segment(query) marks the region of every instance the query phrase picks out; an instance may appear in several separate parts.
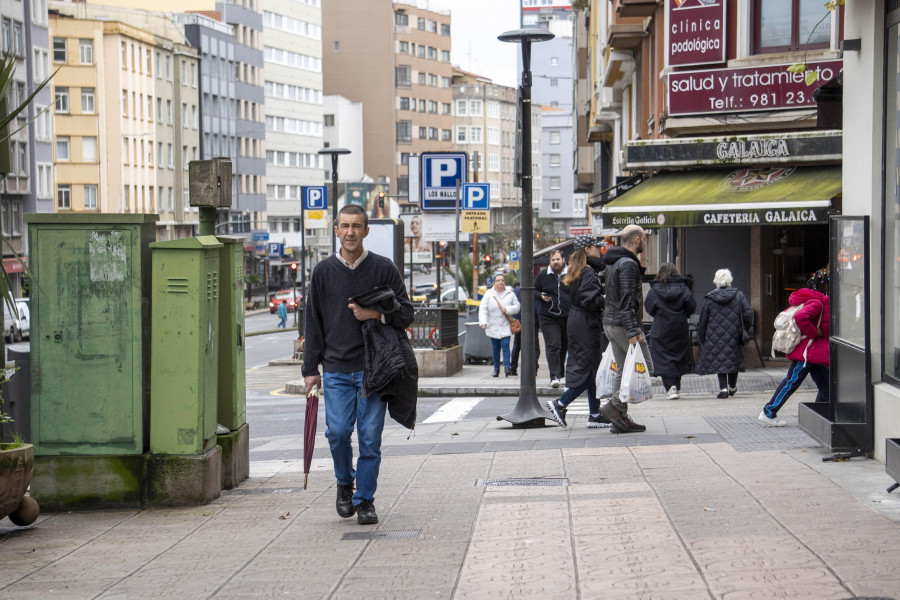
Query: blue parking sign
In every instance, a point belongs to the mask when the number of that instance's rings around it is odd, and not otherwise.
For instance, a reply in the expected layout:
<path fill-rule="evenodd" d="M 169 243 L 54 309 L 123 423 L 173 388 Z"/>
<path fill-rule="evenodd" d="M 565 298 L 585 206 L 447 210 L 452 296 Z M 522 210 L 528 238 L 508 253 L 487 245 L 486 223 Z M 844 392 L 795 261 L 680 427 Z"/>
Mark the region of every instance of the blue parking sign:
<path fill-rule="evenodd" d="M 462 186 L 463 201 L 461 207 L 462 210 L 489 210 L 490 183 L 467 183 Z"/>
<path fill-rule="evenodd" d="M 323 210 L 327 208 L 327 188 L 324 186 L 306 186 L 304 189 L 303 199 L 304 205 L 304 210 Z"/>
<path fill-rule="evenodd" d="M 452 211 L 456 210 L 458 200 L 457 195 L 457 181 L 462 184 L 467 183 L 467 153 L 424 153 L 420 154 L 421 164 L 421 182 L 422 186 L 421 203 L 422 209 L 428 211 Z"/>

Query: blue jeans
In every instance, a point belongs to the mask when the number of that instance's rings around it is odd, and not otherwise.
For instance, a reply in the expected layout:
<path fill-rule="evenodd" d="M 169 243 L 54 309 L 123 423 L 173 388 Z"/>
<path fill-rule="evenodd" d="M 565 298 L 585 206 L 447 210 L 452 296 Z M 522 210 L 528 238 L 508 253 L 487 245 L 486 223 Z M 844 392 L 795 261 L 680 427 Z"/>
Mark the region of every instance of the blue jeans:
<path fill-rule="evenodd" d="M 327 428 L 325 434 L 329 442 L 334 465 L 335 476 L 339 483 L 347 486 L 356 482 L 356 491 L 353 496 L 353 504 L 358 505 L 365 500 L 374 500 L 381 459 L 381 445 L 386 409 L 386 403 L 373 393 L 367 398 L 361 397 L 363 371 L 348 373 L 326 372 L 322 376 Z M 359 448 L 356 472 L 353 467 L 353 450 L 350 440 L 356 424 Z"/>
<path fill-rule="evenodd" d="M 508 336 L 498 339 L 494 338 L 490 338 L 492 346 L 492 355 L 494 370 L 499 370 L 500 366 L 500 360 L 501 350 L 502 348 L 503 364 L 505 369 L 510 369 L 510 337 Z"/>
<path fill-rule="evenodd" d="M 276 326 L 276 328 L 286 328 L 286 316 L 285 318 L 281 318 L 280 320 Z"/>
<path fill-rule="evenodd" d="M 827 402 L 829 398 L 829 368 L 823 365 L 808 363 L 804 366 L 803 362 L 795 360 L 791 362 L 786 376 L 778 386 L 773 396 L 763 409 L 764 414 L 770 418 L 775 418 L 777 413 L 787 400 L 800 386 L 809 373 L 818 389 L 818 394 L 815 402 Z"/>
<path fill-rule="evenodd" d="M 599 413 L 599 401 L 596 395 L 596 374 L 587 377 L 584 383 L 575 388 L 567 388 L 563 394 L 559 397 L 558 402 L 562 406 L 566 407 L 582 393 L 587 391 L 588 395 L 589 410 L 590 414 L 595 415 Z"/>

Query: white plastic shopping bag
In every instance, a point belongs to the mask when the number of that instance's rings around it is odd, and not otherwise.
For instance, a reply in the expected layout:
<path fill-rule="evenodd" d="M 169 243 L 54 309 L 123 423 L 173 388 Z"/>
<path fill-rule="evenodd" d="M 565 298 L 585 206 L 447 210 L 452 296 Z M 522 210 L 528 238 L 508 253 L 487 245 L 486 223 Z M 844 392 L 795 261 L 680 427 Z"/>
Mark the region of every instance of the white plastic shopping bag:
<path fill-rule="evenodd" d="M 598 398 L 611 396 L 614 392 L 616 375 L 618 371 L 618 366 L 615 360 L 612 345 L 613 344 L 609 344 L 603 354 L 596 376 L 596 394 Z"/>
<path fill-rule="evenodd" d="M 620 391 L 620 401 L 630 403 L 639 403 L 652 398 L 652 384 L 640 344 L 631 344 L 629 348 L 623 368 L 623 373 Z"/>

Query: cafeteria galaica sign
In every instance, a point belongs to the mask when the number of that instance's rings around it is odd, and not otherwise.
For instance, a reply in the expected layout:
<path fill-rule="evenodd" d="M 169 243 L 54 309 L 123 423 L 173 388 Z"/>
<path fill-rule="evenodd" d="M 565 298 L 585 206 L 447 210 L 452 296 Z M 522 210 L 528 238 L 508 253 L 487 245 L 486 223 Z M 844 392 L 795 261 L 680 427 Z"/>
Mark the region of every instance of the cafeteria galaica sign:
<path fill-rule="evenodd" d="M 804 209 L 774 210 L 770 209 L 721 211 L 681 211 L 635 214 L 636 213 L 624 214 L 609 213 L 604 215 L 605 226 L 620 228 L 630 224 L 635 224 L 648 228 L 671 227 L 688 227 L 710 225 L 799 225 L 827 222 L 827 208 L 808 208 Z"/>

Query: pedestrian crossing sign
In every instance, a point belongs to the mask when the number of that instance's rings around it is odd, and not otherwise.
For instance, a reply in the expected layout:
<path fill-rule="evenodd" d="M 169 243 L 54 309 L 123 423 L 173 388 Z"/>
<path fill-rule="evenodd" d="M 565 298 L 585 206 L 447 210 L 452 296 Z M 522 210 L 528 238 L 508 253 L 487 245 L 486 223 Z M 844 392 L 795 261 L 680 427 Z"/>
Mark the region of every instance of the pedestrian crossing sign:
<path fill-rule="evenodd" d="M 461 216 L 461 231 L 465 233 L 490 233 L 490 224 L 489 211 L 462 211 Z"/>

